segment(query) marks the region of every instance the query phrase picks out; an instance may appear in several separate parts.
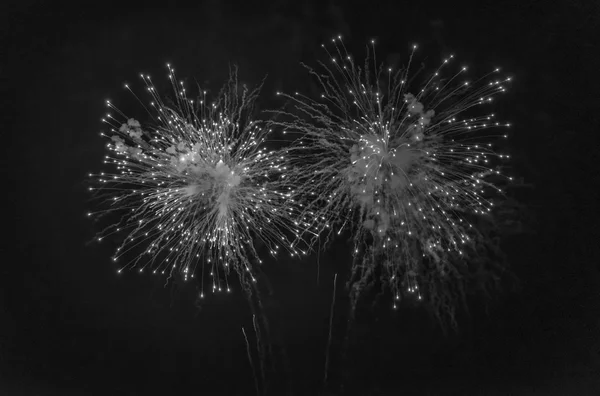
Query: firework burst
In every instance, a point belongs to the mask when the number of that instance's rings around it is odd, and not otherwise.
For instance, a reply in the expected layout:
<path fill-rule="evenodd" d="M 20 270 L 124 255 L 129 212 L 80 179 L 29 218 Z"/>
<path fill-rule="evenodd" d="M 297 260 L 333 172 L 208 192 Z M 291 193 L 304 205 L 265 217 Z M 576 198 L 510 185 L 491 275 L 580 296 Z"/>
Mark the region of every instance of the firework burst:
<path fill-rule="evenodd" d="M 289 151 L 291 163 L 304 170 L 295 181 L 308 204 L 301 218 L 311 246 L 323 234 L 329 242 L 334 231 L 339 234 L 345 229 L 351 230 L 354 245 L 352 271 L 349 287 L 355 301 L 366 286 L 376 280 L 392 291 L 396 304 L 402 297 L 411 295 L 431 303 L 439 319 L 449 318 L 454 322 L 454 306 L 464 295 L 464 271 L 475 262 L 468 258 L 484 243 L 484 237 L 475 225 L 478 218 L 491 216 L 494 196 L 502 195 L 498 180 L 504 179 L 496 165 L 509 156 L 495 154 L 487 129 L 510 126 L 495 121 L 494 114 L 472 115 L 488 105 L 494 95 L 503 92 L 510 78 L 496 78 L 499 69 L 472 83 L 462 80 L 467 68 L 445 74 L 452 66 L 452 56 L 442 62 L 440 67 L 417 84 L 419 73 L 412 70 L 416 46 L 412 50 L 407 66 L 398 70 L 384 68 L 376 63 L 373 41 L 367 48 L 368 55 L 362 67 L 355 63 L 339 37 L 333 40 L 333 50 L 326 50 L 332 60 L 329 66 L 321 62 L 322 72 L 308 67 L 309 71 L 317 80 L 322 91 L 320 101 L 297 93 L 293 95 L 281 94 L 290 100 L 294 110 L 277 112 L 286 120 L 275 122 L 288 133 L 300 135 Z"/>
<path fill-rule="evenodd" d="M 250 90 L 238 83 L 236 70 L 232 72 L 229 80 L 213 103 L 207 103 L 205 91 L 195 100 L 189 99 L 182 81 L 177 83 L 174 70 L 168 65 L 169 77 L 175 98 L 167 105 L 158 93 L 149 76 L 141 75 L 151 99 L 148 107 L 129 88 L 125 86 L 142 104 L 152 121 L 146 126 L 126 116 L 108 100 L 106 105 L 115 115 L 109 114 L 102 120 L 110 126 L 110 132 L 101 135 L 109 139 L 105 163 L 114 168 L 115 172 L 90 175 L 100 186 L 90 189 L 109 202 L 110 208 L 89 215 L 103 215 L 115 211 L 121 219 L 98 234 L 97 241 L 117 233 L 124 238 L 113 259 L 127 261 L 118 271 L 129 268 L 171 275 L 179 271 L 184 278 L 193 277 L 197 270 L 211 273 L 213 291 L 231 290 L 227 276 L 232 268 L 238 273 L 243 286 L 255 281 L 254 267 L 261 262 L 256 244 L 265 245 L 274 256 L 283 248 L 293 256 L 303 253 L 294 243 L 298 235 L 294 221 L 301 206 L 293 200 L 294 188 L 287 182 L 290 170 L 286 166 L 285 150 L 268 150 L 265 143 L 270 132 L 263 123 L 252 118 L 256 99 L 260 88 Z M 208 265 L 208 272 L 199 268 Z"/>

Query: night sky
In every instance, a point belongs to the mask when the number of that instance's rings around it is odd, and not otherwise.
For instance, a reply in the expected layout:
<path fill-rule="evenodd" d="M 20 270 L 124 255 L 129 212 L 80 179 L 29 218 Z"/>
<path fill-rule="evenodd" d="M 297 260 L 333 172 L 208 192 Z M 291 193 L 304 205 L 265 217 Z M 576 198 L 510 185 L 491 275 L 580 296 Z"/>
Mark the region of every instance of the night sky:
<path fill-rule="evenodd" d="M 157 84 L 167 83 L 165 63 L 170 62 L 184 80 L 218 89 L 227 76 L 230 65 L 239 65 L 241 82 L 256 86 L 266 75 L 259 106 L 266 109 L 283 105 L 275 91 L 311 90 L 311 79 L 299 63 L 326 59 L 320 44 L 341 33 L 350 51 L 362 59 L 365 42 L 376 36 L 381 60 L 407 59 L 410 44 L 418 42 L 430 66 L 449 53 L 481 69 L 499 65 L 515 79 L 496 107 L 496 113 L 513 124 L 507 149 L 512 155 L 513 174 L 528 186 L 513 192 L 528 209 L 522 214 L 528 230 L 503 237 L 503 247 L 521 285 L 496 297 L 486 312 L 475 308 L 458 333 L 444 337 L 422 308 L 410 306 L 393 312 L 385 305 L 354 327 L 358 341 L 344 370 L 338 355 L 344 326 L 345 280 L 338 282 L 330 383 L 322 386 L 334 273 L 347 275 L 351 247 L 342 238 L 320 255 L 301 260 L 265 258 L 264 272 L 274 290 L 264 301 L 266 313 L 289 359 L 289 379 L 275 378 L 269 394 L 292 395 L 343 394 L 370 395 L 600 395 L 600 287 L 598 215 L 600 80 L 600 6 L 592 1 L 516 1 L 438 2 L 370 1 L 359 7 L 333 0 L 198 1 L 185 5 L 115 2 L 83 2 L 61 5 L 49 2 L 18 1 L 0 6 L 3 160 L 5 213 L 0 287 L 0 395 L 256 395 L 241 328 L 252 330 L 252 313 L 241 291 L 208 296 L 201 307 L 196 304 L 198 284 L 173 282 L 165 287 L 165 278 L 134 273 L 117 274 L 110 258 L 118 241 L 88 244 L 99 228 L 84 215 L 95 206 L 86 190 L 86 174 L 104 170 L 105 141 L 99 136 L 106 98 L 124 107 L 134 104 L 122 85 L 125 81 L 141 89 L 140 72 L 149 73 Z"/>

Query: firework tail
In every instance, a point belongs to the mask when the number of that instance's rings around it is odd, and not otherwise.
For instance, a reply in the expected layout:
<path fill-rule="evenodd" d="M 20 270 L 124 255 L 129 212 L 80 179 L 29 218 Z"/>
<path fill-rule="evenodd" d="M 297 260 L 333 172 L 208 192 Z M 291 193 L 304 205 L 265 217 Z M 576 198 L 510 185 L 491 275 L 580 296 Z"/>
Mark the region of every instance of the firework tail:
<path fill-rule="evenodd" d="M 252 370 L 254 382 L 255 384 L 255 388 L 257 396 L 261 396 L 260 391 L 259 383 L 258 380 L 254 366 L 249 342 L 244 328 L 242 325 L 241 329 L 246 343 L 248 360 Z"/>
<path fill-rule="evenodd" d="M 289 391 L 291 379 L 292 379 L 289 361 L 284 343 L 279 332 L 270 325 L 268 316 L 261 299 L 260 292 L 257 282 L 244 282 L 247 288 L 246 293 L 250 308 L 253 315 L 253 325 L 256 336 L 256 346 L 260 361 L 259 371 L 262 387 L 262 395 L 266 395 L 271 389 L 272 380 L 276 378 L 283 378 L 283 382 L 282 386 Z M 277 392 L 281 389 L 275 388 L 272 392 Z"/>
<path fill-rule="evenodd" d="M 332 301 L 330 310 L 329 331 L 328 340 L 326 350 L 325 363 L 324 380 L 324 384 L 327 384 L 328 378 L 329 367 L 330 359 L 330 349 L 332 340 L 332 336 L 333 318 L 335 305 L 337 282 L 337 272 L 334 277 L 333 286 L 333 290 Z"/>

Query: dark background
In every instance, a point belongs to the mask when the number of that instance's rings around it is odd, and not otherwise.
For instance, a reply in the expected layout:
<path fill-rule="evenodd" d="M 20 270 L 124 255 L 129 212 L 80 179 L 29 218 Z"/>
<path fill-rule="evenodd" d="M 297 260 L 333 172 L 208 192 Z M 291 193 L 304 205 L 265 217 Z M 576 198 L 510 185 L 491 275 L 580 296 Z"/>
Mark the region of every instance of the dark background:
<path fill-rule="evenodd" d="M 522 291 L 501 297 L 488 316 L 466 321 L 459 334 L 444 339 L 419 308 L 381 313 L 380 320 L 357 326 L 366 347 L 354 354 L 351 374 L 356 394 L 424 394 L 565 395 L 600 394 L 600 291 L 598 209 L 600 84 L 599 79 L 599 5 L 591 1 L 515 1 L 439 2 L 372 1 L 354 5 L 335 0 L 238 2 L 213 0 L 188 4 L 105 2 L 60 3 L 23 1 L 1 5 L 3 161 L 4 236 L 0 280 L 0 395 L 101 395 L 184 394 L 247 395 L 255 392 L 241 327 L 245 326 L 252 340 L 251 313 L 239 290 L 229 295 L 210 295 L 200 312 L 195 305 L 195 284 L 163 286 L 165 280 L 133 273 L 117 276 L 110 260 L 115 242 L 86 246 L 96 230 L 84 215 L 90 208 L 84 182 L 87 173 L 100 171 L 105 142 L 98 135 L 107 97 L 120 105 L 130 100 L 121 85 L 126 81 L 141 89 L 138 73 L 147 71 L 159 85 L 170 61 L 179 74 L 217 89 L 228 74 L 228 64 L 239 64 L 241 81 L 255 85 L 268 73 L 260 105 L 266 107 L 280 106 L 274 91 L 309 90 L 310 80 L 298 62 L 325 59 L 319 45 L 340 32 L 356 58 L 362 57 L 366 40 L 377 36 L 381 60 L 405 59 L 410 44 L 418 42 L 430 65 L 449 52 L 473 65 L 498 65 L 515 77 L 509 91 L 497 105 L 499 113 L 513 123 L 509 145 L 516 174 L 535 187 L 519 191 L 519 198 L 528 206 L 534 232 L 505 237 L 504 245 L 512 266 L 522 281 Z M 275 292 L 265 303 L 272 324 L 278 328 L 291 363 L 293 395 L 318 395 L 323 372 L 333 274 L 349 266 L 349 249 L 342 239 L 320 257 L 320 282 L 316 284 L 317 259 L 267 261 L 265 269 Z M 336 389 L 342 375 L 334 358 L 331 389 Z M 342 308 L 344 292 L 340 281 L 337 294 Z M 336 330 L 344 320 L 342 309 L 336 317 Z"/>

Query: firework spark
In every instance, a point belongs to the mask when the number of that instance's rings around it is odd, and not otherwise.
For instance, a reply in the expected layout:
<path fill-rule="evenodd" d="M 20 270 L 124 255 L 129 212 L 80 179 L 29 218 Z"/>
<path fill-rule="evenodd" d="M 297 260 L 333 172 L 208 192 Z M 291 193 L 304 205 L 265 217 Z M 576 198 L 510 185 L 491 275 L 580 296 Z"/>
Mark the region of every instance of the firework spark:
<path fill-rule="evenodd" d="M 199 266 L 209 266 L 213 291 L 231 290 L 227 276 L 232 268 L 238 273 L 243 285 L 255 281 L 254 266 L 262 262 L 254 244 L 259 243 L 267 247 L 272 255 L 276 255 L 282 247 L 294 256 L 304 253 L 293 241 L 297 240 L 298 232 L 294 222 L 302 206 L 293 199 L 295 192 L 293 186 L 287 182 L 290 170 L 286 165 L 285 150 L 268 150 L 265 143 L 270 132 L 263 123 L 252 118 L 255 103 L 260 87 L 251 91 L 238 83 L 236 70 L 232 72 L 229 80 L 213 103 L 206 103 L 206 92 L 202 92 L 198 100 L 189 99 L 182 81 L 177 83 L 174 70 L 168 65 L 169 76 L 175 98 L 168 106 L 158 94 L 149 76 L 141 75 L 152 100 L 145 109 L 152 119 L 152 126 L 143 126 L 135 119 L 127 117 L 108 100 L 107 107 L 117 115 L 108 114 L 103 121 L 111 127 L 110 132 L 101 134 L 110 140 L 107 146 L 110 153 L 104 162 L 117 170 L 113 173 L 90 174 L 100 185 L 91 189 L 110 201 L 110 208 L 89 216 L 115 212 L 123 216 L 96 237 L 99 241 L 115 233 L 125 235 L 113 258 L 116 262 L 121 256 L 127 261 L 118 271 L 129 268 L 171 275 L 177 270 L 186 278 L 193 277 Z"/>
<path fill-rule="evenodd" d="M 319 101 L 300 94 L 279 94 L 290 100 L 294 110 L 276 112 L 286 120 L 273 122 L 289 133 L 300 135 L 289 151 L 291 164 L 304 169 L 294 181 L 308 203 L 301 219 L 311 245 L 323 234 L 329 242 L 333 232 L 352 231 L 354 247 L 354 261 L 352 267 L 351 291 L 356 297 L 365 286 L 376 278 L 391 289 L 396 301 L 407 295 L 426 298 L 436 309 L 437 316 L 448 315 L 454 319 L 455 286 L 461 284 L 461 274 L 469 256 L 483 241 L 473 219 L 492 215 L 492 197 L 501 195 L 501 190 L 494 180 L 503 178 L 495 163 L 509 157 L 495 153 L 486 130 L 493 127 L 509 127 L 496 121 L 493 114 L 472 116 L 478 109 L 488 105 L 494 95 L 503 92 L 510 78 L 495 79 L 499 69 L 472 83 L 462 80 L 466 67 L 445 77 L 446 69 L 451 68 L 452 56 L 416 87 L 416 74 L 411 69 L 416 46 L 412 50 L 407 67 L 398 70 L 386 69 L 376 63 L 373 41 L 367 48 L 368 54 L 363 67 L 355 63 L 339 37 L 333 40 L 333 51 L 326 50 L 332 60 L 330 65 L 322 64 L 323 72 L 308 68 L 323 90 Z"/>

